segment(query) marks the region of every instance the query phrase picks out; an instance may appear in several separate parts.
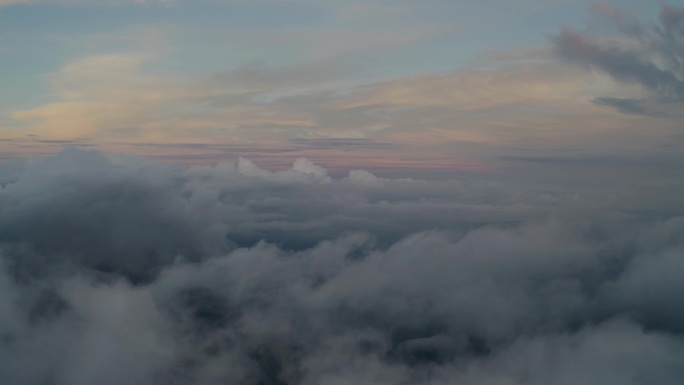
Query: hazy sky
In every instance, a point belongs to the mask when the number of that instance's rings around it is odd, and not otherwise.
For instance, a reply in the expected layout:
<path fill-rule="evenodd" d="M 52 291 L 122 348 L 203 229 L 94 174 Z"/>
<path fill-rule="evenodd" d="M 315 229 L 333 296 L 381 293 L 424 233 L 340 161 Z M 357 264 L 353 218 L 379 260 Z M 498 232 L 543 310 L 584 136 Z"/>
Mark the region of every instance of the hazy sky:
<path fill-rule="evenodd" d="M 0 158 L 54 153 L 69 144 L 119 152 L 133 152 L 184 164 L 210 163 L 246 156 L 264 168 L 283 168 L 302 155 L 337 172 L 359 167 L 382 173 L 507 173 L 511 169 L 523 169 L 527 175 L 551 166 L 553 173 L 582 166 L 627 167 L 657 165 L 658 174 L 680 167 L 684 143 L 680 112 L 684 89 L 681 3 L 637 0 L 599 3 L 587 0 L 428 0 L 424 1 L 290 0 L 149 0 L 0 0 Z"/>

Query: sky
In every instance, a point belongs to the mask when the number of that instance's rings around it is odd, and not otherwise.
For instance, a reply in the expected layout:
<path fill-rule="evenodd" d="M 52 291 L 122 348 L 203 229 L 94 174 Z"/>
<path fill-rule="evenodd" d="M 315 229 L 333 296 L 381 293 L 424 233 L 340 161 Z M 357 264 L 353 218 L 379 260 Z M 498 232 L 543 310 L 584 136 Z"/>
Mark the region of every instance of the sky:
<path fill-rule="evenodd" d="M 166 1 L 6 0 L 0 2 L 0 134 L 2 159 L 55 153 L 67 145 L 147 155 L 167 163 L 196 164 L 215 163 L 245 155 L 267 169 L 284 169 L 301 155 L 340 173 L 361 167 L 389 175 L 499 173 L 534 165 L 584 162 L 593 159 L 606 165 L 639 161 L 681 163 L 680 94 L 676 90 L 668 103 L 663 90 L 636 75 L 644 68 L 613 68 L 570 47 L 576 34 L 606 51 L 615 48 L 682 81 L 681 40 L 674 51 L 664 45 L 682 30 L 668 27 L 677 22 L 681 4 L 634 0 L 616 3 L 560 0 L 484 1 L 378 1 L 238 0 Z M 642 26 L 641 32 L 629 31 L 628 23 Z"/>
<path fill-rule="evenodd" d="M 485 0 L 346 0 L 0 0 L 0 385 L 569 385 L 680 385 L 684 383 L 684 69 L 684 5 L 681 1 Z"/>

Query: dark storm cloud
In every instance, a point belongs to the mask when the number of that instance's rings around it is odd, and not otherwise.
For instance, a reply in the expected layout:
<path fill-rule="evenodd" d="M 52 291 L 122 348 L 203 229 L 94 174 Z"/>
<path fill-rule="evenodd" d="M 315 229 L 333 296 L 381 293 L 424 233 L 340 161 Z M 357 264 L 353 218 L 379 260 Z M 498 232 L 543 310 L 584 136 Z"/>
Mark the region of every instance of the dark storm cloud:
<path fill-rule="evenodd" d="M 650 115 L 658 115 L 645 106 L 650 102 L 659 104 L 663 107 L 670 106 L 678 106 L 684 99 L 684 20 L 682 16 L 684 9 L 666 5 L 661 6 L 660 24 L 643 24 L 628 14 L 604 4 L 594 7 L 599 15 L 604 16 L 622 35 L 620 40 L 581 34 L 570 28 L 565 28 L 553 40 L 560 57 L 567 61 L 603 71 L 619 82 L 630 83 L 641 85 L 650 95 L 646 100 L 610 97 L 596 98 L 597 103 L 614 107 L 623 113 Z"/>
<path fill-rule="evenodd" d="M 0 170 L 0 374 L 3 384 L 455 384 L 680 384 L 684 379 L 684 313 L 680 310 L 684 288 L 684 219 L 674 217 L 638 217 L 614 210 L 616 203 L 598 194 L 592 198 L 573 191 L 524 191 L 489 182 L 397 180 L 378 177 L 364 170 L 354 170 L 344 178 L 332 179 L 323 168 L 301 158 L 289 170 L 270 172 L 247 160 L 186 169 L 159 165 L 142 158 L 71 149 L 48 158 L 5 164 Z"/>

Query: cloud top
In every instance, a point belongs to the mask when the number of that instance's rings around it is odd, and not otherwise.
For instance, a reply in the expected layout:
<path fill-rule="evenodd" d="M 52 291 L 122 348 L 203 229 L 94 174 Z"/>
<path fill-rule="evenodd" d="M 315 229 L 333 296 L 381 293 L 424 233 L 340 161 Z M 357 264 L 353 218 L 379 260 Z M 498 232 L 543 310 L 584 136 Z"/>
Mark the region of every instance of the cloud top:
<path fill-rule="evenodd" d="M 677 273 L 684 267 L 684 219 L 672 215 L 646 216 L 615 210 L 615 203 L 572 191 L 521 190 L 482 181 L 429 181 L 380 178 L 364 170 L 352 170 L 346 178 L 331 178 L 324 169 L 305 159 L 297 159 L 291 169 L 271 172 L 247 160 L 187 168 L 160 165 L 143 158 L 70 149 L 51 157 L 8 164 L 1 170 L 0 213 L 0 372 L 6 384 L 208 384 L 225 383 L 262 384 L 407 384 L 488 383 L 529 384 L 599 383 L 604 384 L 678 384 L 684 380 L 683 312 L 679 311 L 684 284 Z"/>

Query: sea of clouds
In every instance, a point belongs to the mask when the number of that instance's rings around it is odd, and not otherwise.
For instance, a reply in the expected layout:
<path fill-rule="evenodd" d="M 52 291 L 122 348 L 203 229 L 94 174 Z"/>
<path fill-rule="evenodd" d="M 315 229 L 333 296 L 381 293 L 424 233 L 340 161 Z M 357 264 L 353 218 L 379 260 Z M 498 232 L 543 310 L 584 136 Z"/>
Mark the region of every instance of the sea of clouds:
<path fill-rule="evenodd" d="M 0 164 L 0 377 L 5 385 L 32 384 L 242 384 L 246 385 L 439 384 L 537 385 L 594 384 L 684 384 L 684 218 L 664 214 L 644 215 L 629 211 L 620 195 L 535 188 L 524 189 L 487 181 L 386 179 L 358 169 L 341 178 L 331 178 L 326 170 L 303 158 L 296 160 L 290 170 L 270 172 L 247 160 L 200 167 L 164 166 L 141 157 L 68 149 L 51 157 Z"/>

